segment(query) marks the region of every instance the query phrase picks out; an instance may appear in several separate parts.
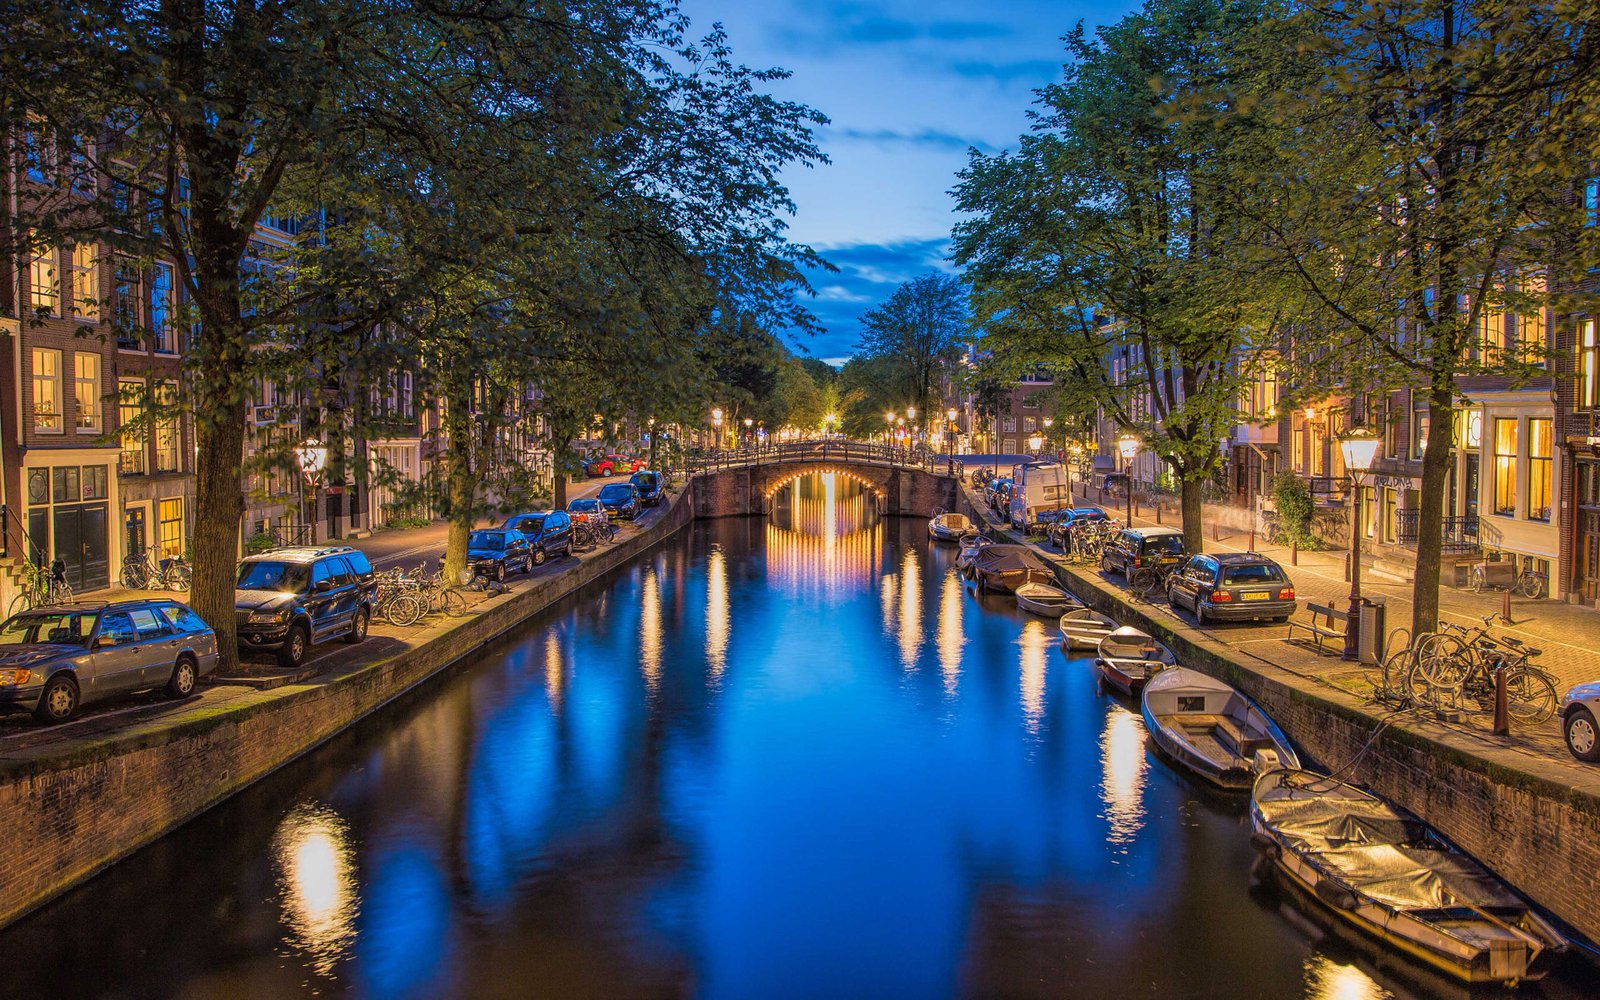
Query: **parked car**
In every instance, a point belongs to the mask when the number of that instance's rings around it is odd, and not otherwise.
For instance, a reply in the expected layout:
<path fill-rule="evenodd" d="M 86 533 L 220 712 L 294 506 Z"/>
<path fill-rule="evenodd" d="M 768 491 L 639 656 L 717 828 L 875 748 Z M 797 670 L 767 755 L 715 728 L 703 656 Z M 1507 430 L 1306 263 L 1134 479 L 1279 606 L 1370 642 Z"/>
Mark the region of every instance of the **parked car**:
<path fill-rule="evenodd" d="M 631 474 L 645 467 L 645 460 L 632 458 L 619 454 L 608 454 L 589 459 L 584 466 L 587 476 L 598 477 L 622 474 Z"/>
<path fill-rule="evenodd" d="M 1088 523 L 1108 520 L 1109 516 L 1101 507 L 1072 507 L 1060 511 L 1056 519 L 1049 527 L 1049 537 L 1052 544 L 1059 548 L 1065 549 L 1069 535 L 1079 527 Z"/>
<path fill-rule="evenodd" d="M 1132 570 L 1147 566 L 1173 566 L 1183 561 L 1187 554 L 1181 530 L 1173 527 L 1158 526 L 1136 529 L 1126 529 L 1113 536 L 1107 543 L 1101 555 L 1101 567 L 1104 571 L 1118 573 L 1126 577 Z"/>
<path fill-rule="evenodd" d="M 240 564 L 236 581 L 236 607 L 239 642 L 243 648 L 276 651 L 279 664 L 288 667 L 300 666 L 311 646 L 336 637 L 355 644 L 365 640 L 371 619 L 376 583 L 371 564 L 363 553 L 349 546 L 288 546 L 245 558 Z"/>
<path fill-rule="evenodd" d="M 603 486 L 596 497 L 604 507 L 609 517 L 614 520 L 633 520 L 639 515 L 641 507 L 639 493 L 631 483 L 614 483 Z"/>
<path fill-rule="evenodd" d="M 1569 750 L 1577 759 L 1589 762 L 1600 762 L 1600 698 L 1600 680 L 1577 684 L 1567 691 L 1561 700 L 1560 711 L 1564 736 Z"/>
<path fill-rule="evenodd" d="M 1114 472 L 1104 474 L 1100 482 L 1100 488 L 1109 495 L 1119 498 L 1126 497 L 1130 484 L 1129 478 L 1126 474 Z"/>
<path fill-rule="evenodd" d="M 31 711 L 42 723 L 60 723 L 73 717 L 81 706 L 123 694 L 159 688 L 175 699 L 189 696 L 200 678 L 213 672 L 219 662 L 214 631 L 185 604 L 164 599 L 142 599 L 99 604 L 71 604 L 42 607 L 20 613 L 0 624 L 0 711 Z"/>
<path fill-rule="evenodd" d="M 641 470 L 634 473 L 630 480 L 630 484 L 638 491 L 641 505 L 646 506 L 656 506 L 661 503 L 664 495 L 664 481 L 659 473 L 651 470 Z"/>
<path fill-rule="evenodd" d="M 1168 580 L 1168 601 L 1175 607 L 1184 606 L 1193 611 L 1201 625 L 1214 620 L 1231 621 L 1256 620 L 1287 621 L 1297 608 L 1294 588 L 1286 573 L 1274 560 L 1254 552 L 1191 556 Z"/>
<path fill-rule="evenodd" d="M 516 515 L 507 519 L 502 528 L 518 532 L 525 538 L 533 565 L 543 565 L 551 555 L 571 555 L 573 542 L 572 519 L 564 511 L 543 511 Z"/>
<path fill-rule="evenodd" d="M 991 509 L 997 513 L 1005 511 L 1009 502 L 1012 480 L 1008 477 L 995 477 L 985 488 L 985 498 Z"/>
<path fill-rule="evenodd" d="M 573 500 L 568 503 L 567 512 L 575 523 L 585 523 L 592 524 L 608 520 L 609 516 L 605 507 L 597 497 L 586 497 Z"/>
<path fill-rule="evenodd" d="M 473 530 L 469 535 L 467 549 L 467 566 L 475 574 L 502 582 L 513 572 L 529 573 L 534 563 L 527 539 L 521 531 L 501 529 Z"/>

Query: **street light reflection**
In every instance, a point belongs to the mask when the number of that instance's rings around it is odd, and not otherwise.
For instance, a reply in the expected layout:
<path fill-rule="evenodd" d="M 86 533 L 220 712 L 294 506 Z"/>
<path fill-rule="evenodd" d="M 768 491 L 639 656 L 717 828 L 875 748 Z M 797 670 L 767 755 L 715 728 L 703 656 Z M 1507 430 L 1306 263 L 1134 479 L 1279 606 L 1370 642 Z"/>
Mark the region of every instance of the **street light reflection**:
<path fill-rule="evenodd" d="M 640 638 L 641 646 L 641 667 L 648 689 L 653 693 L 658 689 L 660 681 L 662 644 L 663 640 L 660 587 L 656 566 L 652 564 L 646 568 L 641 589 Z"/>
<path fill-rule="evenodd" d="M 1049 640 L 1042 623 L 1031 617 L 1025 624 L 1018 640 L 1020 651 L 1020 696 L 1026 727 L 1030 734 L 1037 735 L 1044 712 L 1046 681 L 1046 659 Z"/>
<path fill-rule="evenodd" d="M 558 631 L 552 627 L 546 632 L 545 647 L 545 676 L 548 698 L 553 709 L 559 712 L 564 695 L 565 677 Z"/>
<path fill-rule="evenodd" d="M 304 803 L 287 814 L 273 837 L 285 921 L 295 942 L 310 956 L 312 965 L 319 974 L 327 975 L 355 941 L 358 900 L 347 825 L 334 811 L 320 804 Z"/>
<path fill-rule="evenodd" d="M 1307 959 L 1306 966 L 1306 987 L 1305 996 L 1310 1000 L 1392 1000 L 1394 994 L 1380 986 L 1367 974 L 1356 967 L 1337 963 L 1324 955 L 1316 954 Z"/>
<path fill-rule="evenodd" d="M 859 484 L 832 472 L 801 477 L 785 488 L 787 496 L 774 504 L 779 512 L 766 525 L 769 578 L 794 593 L 821 593 L 832 599 L 856 593 L 872 579 L 873 555 L 880 543 L 880 527 L 874 520 L 875 508 Z"/>
<path fill-rule="evenodd" d="M 956 694 L 961 667 L 962 648 L 965 640 L 963 629 L 963 596 L 961 578 L 953 567 L 946 571 L 942 587 L 937 632 L 937 641 L 940 665 L 946 696 L 951 698 Z"/>
<path fill-rule="evenodd" d="M 922 628 L 922 602 L 920 567 L 915 547 L 908 547 L 902 559 L 899 577 L 899 618 L 898 635 L 902 666 L 907 671 L 914 670 L 924 639 Z"/>
<path fill-rule="evenodd" d="M 712 681 L 719 681 L 725 671 L 731 628 L 729 601 L 729 588 L 726 557 L 720 546 L 713 546 L 708 558 L 707 583 L 706 658 Z"/>
<path fill-rule="evenodd" d="M 1104 815 L 1109 824 L 1108 843 L 1126 847 L 1142 827 L 1144 819 L 1143 795 L 1148 765 L 1144 750 L 1145 734 L 1142 721 L 1137 715 L 1119 707 L 1113 707 L 1109 712 L 1100 742 L 1103 772 L 1101 795 L 1106 807 Z"/>

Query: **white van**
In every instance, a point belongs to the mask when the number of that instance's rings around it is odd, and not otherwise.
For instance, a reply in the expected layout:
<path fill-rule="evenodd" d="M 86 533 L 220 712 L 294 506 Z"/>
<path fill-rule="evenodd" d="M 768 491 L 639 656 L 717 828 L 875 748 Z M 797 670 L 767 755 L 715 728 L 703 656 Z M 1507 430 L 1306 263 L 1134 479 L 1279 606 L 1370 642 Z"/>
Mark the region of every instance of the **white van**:
<path fill-rule="evenodd" d="M 1009 521 L 1015 527 L 1023 531 L 1038 523 L 1040 513 L 1071 507 L 1073 503 L 1068 468 L 1056 462 L 1032 461 L 1017 465 L 1013 471 L 1013 482 L 1009 510 Z"/>

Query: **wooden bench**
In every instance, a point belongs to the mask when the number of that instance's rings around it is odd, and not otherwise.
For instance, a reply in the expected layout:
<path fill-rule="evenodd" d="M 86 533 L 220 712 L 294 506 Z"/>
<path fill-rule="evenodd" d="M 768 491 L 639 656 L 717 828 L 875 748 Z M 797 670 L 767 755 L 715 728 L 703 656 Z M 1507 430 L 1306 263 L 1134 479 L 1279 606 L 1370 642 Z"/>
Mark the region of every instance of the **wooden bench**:
<path fill-rule="evenodd" d="M 1271 740 L 1248 737 L 1231 718 L 1218 715 L 1186 715 L 1182 717 L 1183 727 L 1192 734 L 1210 734 L 1223 749 L 1242 759 L 1249 760 L 1258 749 L 1273 749 Z"/>
<path fill-rule="evenodd" d="M 1318 651 L 1322 653 L 1324 640 L 1336 640 L 1342 650 L 1345 637 L 1345 630 L 1349 617 L 1346 612 L 1327 606 L 1308 602 L 1306 607 L 1311 616 L 1309 621 L 1289 620 L 1286 640 L 1295 638 L 1297 629 L 1306 632 Z"/>

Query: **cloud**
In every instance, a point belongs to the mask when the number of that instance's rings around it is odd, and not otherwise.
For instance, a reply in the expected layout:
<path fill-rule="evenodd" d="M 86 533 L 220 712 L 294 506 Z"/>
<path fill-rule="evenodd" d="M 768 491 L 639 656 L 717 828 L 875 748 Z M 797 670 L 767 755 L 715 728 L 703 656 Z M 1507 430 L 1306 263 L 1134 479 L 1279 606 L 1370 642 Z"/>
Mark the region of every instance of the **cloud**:
<path fill-rule="evenodd" d="M 947 258 L 950 248 L 949 239 L 939 238 L 888 243 L 854 243 L 819 249 L 827 260 L 839 269 L 837 273 L 813 272 L 809 275 L 818 295 L 809 305 L 823 330 L 814 337 L 801 339 L 800 346 L 816 357 L 839 358 L 852 354 L 860 335 L 860 318 L 863 313 L 886 300 L 901 283 L 928 272 L 953 270 Z"/>
<path fill-rule="evenodd" d="M 890 16 L 856 3 L 835 3 L 822 5 L 806 4 L 795 9 L 795 20 L 788 23 L 773 23 L 768 39 L 782 47 L 799 47 L 816 54 L 832 54 L 849 47 L 893 46 L 922 40 L 958 44 L 1007 38 L 1018 34 L 1014 26 L 998 22 L 955 19 L 914 20 Z"/>
<path fill-rule="evenodd" d="M 993 80 L 1003 84 L 1013 84 L 1020 81 L 1034 83 L 1039 86 L 1056 81 L 1061 76 L 1062 64 L 1059 60 L 1031 59 L 1000 61 L 966 59 L 953 61 L 947 65 L 952 73 L 968 79 Z"/>
<path fill-rule="evenodd" d="M 985 153 L 992 153 L 997 150 L 993 145 L 980 139 L 966 137 L 948 132 L 932 129 L 909 132 L 887 129 L 829 128 L 823 134 L 849 140 L 859 141 L 879 145 L 906 145 L 962 152 L 974 147 Z"/>
<path fill-rule="evenodd" d="M 935 21 L 926 28 L 928 37 L 941 40 L 959 41 L 989 39 L 1008 37 L 1014 33 L 1013 29 L 1009 26 L 992 22 L 948 21 Z"/>

